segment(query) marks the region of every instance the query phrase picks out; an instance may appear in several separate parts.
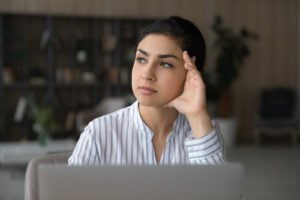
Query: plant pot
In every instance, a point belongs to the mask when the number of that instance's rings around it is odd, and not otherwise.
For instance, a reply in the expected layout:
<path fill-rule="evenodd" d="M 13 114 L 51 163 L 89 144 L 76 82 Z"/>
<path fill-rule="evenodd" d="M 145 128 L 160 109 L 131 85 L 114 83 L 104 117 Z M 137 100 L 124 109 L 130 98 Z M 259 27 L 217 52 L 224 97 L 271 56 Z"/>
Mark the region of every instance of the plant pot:
<path fill-rule="evenodd" d="M 221 133 L 223 137 L 225 145 L 225 147 L 229 147 L 228 148 L 235 146 L 236 142 L 237 133 L 238 121 L 236 118 L 216 118 L 217 121 L 219 125 Z"/>

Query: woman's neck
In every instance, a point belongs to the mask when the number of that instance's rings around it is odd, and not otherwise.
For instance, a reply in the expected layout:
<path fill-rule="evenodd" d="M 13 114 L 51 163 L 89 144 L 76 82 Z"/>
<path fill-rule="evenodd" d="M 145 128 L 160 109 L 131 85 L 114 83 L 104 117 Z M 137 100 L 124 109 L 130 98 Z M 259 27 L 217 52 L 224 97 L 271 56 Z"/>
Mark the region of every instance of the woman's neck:
<path fill-rule="evenodd" d="M 139 104 L 139 110 L 141 117 L 145 123 L 151 130 L 155 135 L 161 137 L 165 137 L 170 133 L 172 129 L 173 123 L 177 117 L 178 113 L 178 111 L 173 108 L 152 107 L 144 106 Z"/>

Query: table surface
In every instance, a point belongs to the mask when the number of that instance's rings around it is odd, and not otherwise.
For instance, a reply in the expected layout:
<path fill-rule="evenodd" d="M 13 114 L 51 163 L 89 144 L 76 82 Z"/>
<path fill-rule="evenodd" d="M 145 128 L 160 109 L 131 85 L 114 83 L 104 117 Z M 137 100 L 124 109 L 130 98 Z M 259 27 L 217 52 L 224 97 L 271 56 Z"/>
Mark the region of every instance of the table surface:
<path fill-rule="evenodd" d="M 4 166 L 7 165 L 27 165 L 28 163 L 33 157 L 50 153 L 60 152 L 71 151 L 74 149 L 76 143 L 75 141 L 71 139 L 66 139 L 68 140 L 53 140 L 49 141 L 46 145 L 42 146 L 37 142 L 33 141 L 27 142 L 0 142 L 0 165 Z"/>

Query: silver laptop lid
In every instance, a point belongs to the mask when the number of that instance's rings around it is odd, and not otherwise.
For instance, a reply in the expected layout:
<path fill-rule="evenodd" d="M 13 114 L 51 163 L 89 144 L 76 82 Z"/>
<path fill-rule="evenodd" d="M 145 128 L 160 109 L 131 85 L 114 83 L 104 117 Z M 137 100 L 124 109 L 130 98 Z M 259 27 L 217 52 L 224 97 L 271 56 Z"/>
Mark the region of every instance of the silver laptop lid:
<path fill-rule="evenodd" d="M 44 165 L 39 166 L 38 172 L 39 194 L 40 200 L 58 200 L 62 199 L 67 200 L 83 199 L 96 200 L 163 200 L 193 200 L 197 199 L 206 200 L 212 200 L 216 199 L 229 200 L 240 199 L 241 189 L 241 185 L 243 174 L 243 167 L 238 164 L 224 164 L 226 165 L 204 166 L 193 166 L 189 165 L 181 166 L 89 166 Z"/>

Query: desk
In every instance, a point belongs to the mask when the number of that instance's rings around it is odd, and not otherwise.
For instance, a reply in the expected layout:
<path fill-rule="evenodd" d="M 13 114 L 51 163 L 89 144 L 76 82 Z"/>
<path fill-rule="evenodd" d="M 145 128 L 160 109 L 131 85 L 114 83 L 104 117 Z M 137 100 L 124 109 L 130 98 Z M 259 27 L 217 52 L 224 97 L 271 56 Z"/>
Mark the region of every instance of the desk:
<path fill-rule="evenodd" d="M 27 164 L 33 157 L 49 153 L 61 152 L 68 151 L 72 151 L 74 148 L 76 143 L 75 141 L 70 139 L 71 140 L 56 140 L 50 141 L 44 146 L 42 146 L 36 142 L 26 142 L 22 143 L 16 142 L 0 142 L 0 165 L 5 166 L 27 165 Z"/>
<path fill-rule="evenodd" d="M 70 139 L 71 140 L 53 140 L 48 142 L 47 145 L 43 146 L 36 142 L 31 141 L 22 143 L 18 142 L 0 142 L 0 200 L 19 200 L 24 199 L 24 189 L 25 171 L 28 163 L 33 157 L 49 153 L 62 152 L 67 151 L 71 151 L 74 149 L 76 142 Z"/>

